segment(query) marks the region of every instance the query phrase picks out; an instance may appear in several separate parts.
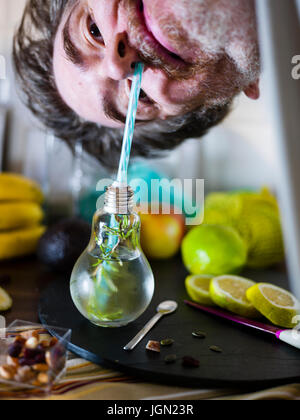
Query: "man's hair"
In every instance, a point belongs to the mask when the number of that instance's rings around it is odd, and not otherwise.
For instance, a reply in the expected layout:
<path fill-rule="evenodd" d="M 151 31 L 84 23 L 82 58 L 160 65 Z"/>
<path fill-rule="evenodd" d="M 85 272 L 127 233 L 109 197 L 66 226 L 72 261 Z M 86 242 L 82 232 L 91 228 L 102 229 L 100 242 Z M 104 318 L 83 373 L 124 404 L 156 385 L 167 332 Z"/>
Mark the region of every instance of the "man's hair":
<path fill-rule="evenodd" d="M 116 165 L 119 157 L 122 142 L 123 130 L 105 127 L 97 124 L 85 121 L 64 103 L 57 89 L 53 69 L 53 56 L 55 36 L 63 14 L 74 0 L 28 0 L 20 26 L 14 37 L 13 57 L 18 81 L 23 93 L 23 100 L 25 104 L 39 120 L 59 138 L 65 141 L 73 149 L 76 142 L 81 142 L 85 151 L 97 158 L 103 165 L 112 167 Z M 134 138 L 133 156 L 154 157 L 159 155 L 161 151 L 170 150 L 176 147 L 186 139 L 202 137 L 212 127 L 218 124 L 226 117 L 230 110 L 230 102 L 207 109 L 202 108 L 189 113 L 183 116 L 173 117 L 165 121 L 160 120 L 136 127 Z"/>

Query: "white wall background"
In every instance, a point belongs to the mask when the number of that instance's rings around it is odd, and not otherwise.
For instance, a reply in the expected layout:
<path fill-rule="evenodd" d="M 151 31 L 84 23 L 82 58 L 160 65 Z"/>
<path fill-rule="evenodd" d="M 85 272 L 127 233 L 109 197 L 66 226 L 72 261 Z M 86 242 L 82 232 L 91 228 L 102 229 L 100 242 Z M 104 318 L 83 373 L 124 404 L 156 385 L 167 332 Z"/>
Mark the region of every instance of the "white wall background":
<path fill-rule="evenodd" d="M 175 152 L 168 154 L 167 158 L 156 161 L 154 165 L 161 168 L 170 175 L 175 177 L 192 178 L 196 177 L 205 178 L 207 189 L 221 189 L 257 187 L 268 185 L 272 188 L 276 188 L 276 158 L 271 129 L 268 119 L 268 114 L 265 102 L 264 84 L 262 80 L 262 98 L 256 102 L 249 100 L 243 95 L 237 99 L 232 114 L 222 125 L 212 130 L 206 138 L 201 140 L 191 140 Z M 4 86 L 0 85 L 0 98 L 7 101 L 12 113 L 9 136 L 9 147 L 7 157 L 8 168 L 13 171 L 22 172 L 37 179 L 45 185 L 47 174 L 47 151 L 45 147 L 45 133 L 37 128 L 29 114 L 20 103 L 16 94 L 12 75 L 9 69 L 9 78 Z M 9 62 L 10 56 L 12 36 L 25 4 L 25 0 L 0 0 L 0 54 L 5 56 Z M 52 162 L 52 171 L 59 174 L 57 182 L 53 181 L 62 191 L 69 186 L 69 173 L 72 169 L 69 153 L 63 149 L 59 154 L 59 158 Z"/>

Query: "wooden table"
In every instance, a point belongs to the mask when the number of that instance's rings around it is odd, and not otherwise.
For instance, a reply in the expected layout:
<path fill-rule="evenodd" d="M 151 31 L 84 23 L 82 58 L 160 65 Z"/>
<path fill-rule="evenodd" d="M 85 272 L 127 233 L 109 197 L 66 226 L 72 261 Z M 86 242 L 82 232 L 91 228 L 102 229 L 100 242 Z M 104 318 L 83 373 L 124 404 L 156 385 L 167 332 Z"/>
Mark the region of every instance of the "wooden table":
<path fill-rule="evenodd" d="M 4 288 L 11 296 L 13 300 L 13 305 L 12 309 L 5 313 L 0 314 L 5 316 L 7 325 L 17 319 L 33 322 L 39 321 L 38 316 L 38 303 L 41 293 L 54 278 L 56 275 L 48 271 L 45 268 L 35 257 L 30 257 L 22 259 L 0 263 L 0 286 Z"/>

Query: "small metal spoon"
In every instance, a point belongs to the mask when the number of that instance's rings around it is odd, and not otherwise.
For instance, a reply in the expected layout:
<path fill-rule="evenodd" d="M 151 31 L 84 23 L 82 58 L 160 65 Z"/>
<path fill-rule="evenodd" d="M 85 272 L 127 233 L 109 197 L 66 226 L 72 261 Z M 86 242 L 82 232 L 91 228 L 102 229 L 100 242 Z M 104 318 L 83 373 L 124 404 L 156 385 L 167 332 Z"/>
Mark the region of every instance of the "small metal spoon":
<path fill-rule="evenodd" d="M 146 335 L 163 316 L 168 315 L 174 312 L 175 312 L 178 307 L 178 304 L 174 301 L 165 301 L 160 304 L 157 308 L 157 313 L 145 326 L 123 349 L 128 351 L 133 350 L 136 346 Z"/>

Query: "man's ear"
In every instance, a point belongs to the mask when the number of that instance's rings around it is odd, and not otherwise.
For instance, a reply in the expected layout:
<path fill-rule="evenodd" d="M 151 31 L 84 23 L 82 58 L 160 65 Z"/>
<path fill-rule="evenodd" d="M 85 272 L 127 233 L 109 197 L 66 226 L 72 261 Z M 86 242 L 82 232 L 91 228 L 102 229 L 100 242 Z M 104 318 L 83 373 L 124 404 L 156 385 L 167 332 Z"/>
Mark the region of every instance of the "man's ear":
<path fill-rule="evenodd" d="M 255 100 L 259 99 L 260 95 L 260 91 L 259 82 L 261 81 L 257 80 L 256 82 L 249 85 L 244 91 L 245 95 L 254 100 Z"/>

